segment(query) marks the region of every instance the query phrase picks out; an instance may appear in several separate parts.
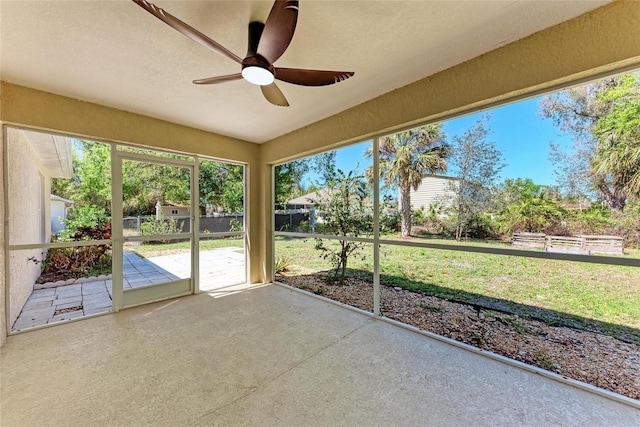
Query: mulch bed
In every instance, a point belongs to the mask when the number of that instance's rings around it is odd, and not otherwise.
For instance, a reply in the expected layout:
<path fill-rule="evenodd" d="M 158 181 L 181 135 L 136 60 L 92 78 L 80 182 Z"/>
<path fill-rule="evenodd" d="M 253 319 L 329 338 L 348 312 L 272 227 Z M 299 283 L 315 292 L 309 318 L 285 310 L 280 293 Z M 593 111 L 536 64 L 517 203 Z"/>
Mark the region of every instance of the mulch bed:
<path fill-rule="evenodd" d="M 381 286 L 381 311 L 384 316 L 462 342 L 532 365 L 635 399 L 640 400 L 640 345 L 621 341 L 615 338 L 594 332 L 582 331 L 562 326 L 551 326 L 543 322 L 522 318 L 512 314 L 482 309 L 468 305 L 388 286 Z M 277 274 L 277 281 L 368 311 L 373 309 L 373 284 L 359 279 L 348 278 L 343 285 L 327 284 L 325 277 L 320 274 L 302 276 Z"/>

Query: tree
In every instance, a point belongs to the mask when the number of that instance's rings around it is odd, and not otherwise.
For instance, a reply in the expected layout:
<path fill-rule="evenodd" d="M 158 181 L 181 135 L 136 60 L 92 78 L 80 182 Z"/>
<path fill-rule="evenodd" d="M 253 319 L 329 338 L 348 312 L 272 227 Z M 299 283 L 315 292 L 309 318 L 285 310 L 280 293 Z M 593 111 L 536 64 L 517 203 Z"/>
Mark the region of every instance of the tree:
<path fill-rule="evenodd" d="M 355 175 L 352 171 L 347 174 L 338 169 L 335 177 L 328 182 L 326 189 L 318 200 L 312 200 L 317 208 L 322 220 L 323 233 L 332 235 L 358 237 L 370 235 L 372 231 L 373 215 L 371 203 L 367 203 L 367 197 L 369 193 L 364 177 Z M 361 242 L 340 240 L 337 249 L 331 242 L 324 239 L 316 239 L 315 249 L 321 252 L 322 258 L 329 260 L 334 267 L 333 280 L 338 279 L 340 284 L 344 283 L 348 261 L 350 257 L 359 255 L 366 244 Z"/>
<path fill-rule="evenodd" d="M 618 78 L 619 85 L 598 95 L 602 102 L 612 103 L 611 108 L 607 115 L 598 120 L 592 132 L 599 143 L 592 163 L 594 173 L 608 184 L 603 188 L 619 187 L 619 194 L 626 199 L 640 199 L 640 74 L 622 76 Z M 620 210 L 625 206 L 621 203 Z"/>
<path fill-rule="evenodd" d="M 59 178 L 52 179 L 51 188 L 51 193 L 65 198 L 74 200 L 76 207 L 95 206 L 111 212 L 111 150 L 110 145 L 86 140 L 74 140 L 72 153 L 73 165 L 73 175 L 71 179 Z"/>
<path fill-rule="evenodd" d="M 305 173 L 309 172 L 309 158 L 305 158 L 275 166 L 274 171 L 274 180 L 275 190 L 274 199 L 276 205 L 284 205 L 295 193 L 300 187 L 300 182 Z"/>
<path fill-rule="evenodd" d="M 274 169 L 275 193 L 274 198 L 276 205 L 283 205 L 293 197 L 303 194 L 310 190 L 305 191 L 301 182 L 303 177 L 310 171 L 316 172 L 319 176 L 319 180 L 311 185 L 321 188 L 335 177 L 336 173 L 335 161 L 337 152 L 334 150 L 328 152 L 322 153 L 309 157 L 278 165 Z"/>
<path fill-rule="evenodd" d="M 200 207 L 212 206 L 221 208 L 224 212 L 239 212 L 243 211 L 244 195 L 244 166 L 208 160 L 200 161 L 199 183 L 200 199 Z"/>
<path fill-rule="evenodd" d="M 500 170 L 504 167 L 502 154 L 494 142 L 486 140 L 491 130 L 485 126 L 490 116 L 483 116 L 473 127 L 469 129 L 461 136 L 457 135 L 453 138 L 453 153 L 451 161 L 455 168 L 458 179 L 451 184 L 456 197 L 453 207 L 455 222 L 455 236 L 458 241 L 473 222 L 477 220 L 483 212 L 487 211 L 492 200 L 492 192 L 495 186 Z"/>
<path fill-rule="evenodd" d="M 544 98 L 541 103 L 543 117 L 551 118 L 556 126 L 573 137 L 573 145 L 569 151 L 564 152 L 557 145 L 553 145 L 551 158 L 556 165 L 559 182 L 565 190 L 575 195 L 590 196 L 597 192 L 613 210 L 622 210 L 628 198 L 640 198 L 640 151 L 640 137 L 638 113 L 640 109 L 640 72 L 606 79 L 591 84 L 555 93 Z"/>
<path fill-rule="evenodd" d="M 399 190 L 402 221 L 401 226 L 402 237 L 409 237 L 411 232 L 411 199 L 410 195 L 411 187 L 416 191 L 424 177 L 428 174 L 443 172 L 447 171 L 447 159 L 450 154 L 450 146 L 445 141 L 445 135 L 441 128 L 441 124 L 432 124 L 406 131 L 381 139 L 380 143 L 379 164 L 380 175 L 387 186 L 397 186 Z M 372 148 L 366 153 L 370 158 L 373 154 Z M 370 168 L 367 176 L 371 176 Z"/>
<path fill-rule="evenodd" d="M 545 187 L 540 185 L 536 185 L 529 179 L 521 180 L 519 177 L 516 181 L 506 180 L 503 186 L 503 193 L 506 204 L 499 214 L 501 221 L 501 231 L 507 233 L 511 233 L 515 231 L 538 232 L 543 232 L 545 228 L 561 220 L 565 213 L 565 211 L 559 203 L 545 192 Z"/>

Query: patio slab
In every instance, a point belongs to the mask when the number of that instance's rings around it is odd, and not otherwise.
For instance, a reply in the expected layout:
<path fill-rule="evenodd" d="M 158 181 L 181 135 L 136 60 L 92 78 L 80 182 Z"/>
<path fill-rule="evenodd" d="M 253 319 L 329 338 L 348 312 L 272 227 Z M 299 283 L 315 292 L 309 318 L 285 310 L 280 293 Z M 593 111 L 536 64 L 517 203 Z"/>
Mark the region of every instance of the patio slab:
<path fill-rule="evenodd" d="M 24 306 L 20 315 L 12 327 L 14 332 L 47 324 L 110 311 L 112 306 L 112 280 L 95 280 L 90 282 L 76 283 L 54 287 L 34 290 Z M 129 289 L 167 282 L 190 277 L 190 253 L 148 258 L 143 258 L 130 251 L 125 251 L 123 259 L 124 275 L 123 288 Z M 201 271 L 200 290 L 211 290 L 245 281 L 244 254 L 235 247 L 200 252 Z M 80 311 L 57 312 L 78 306 L 84 307 Z"/>

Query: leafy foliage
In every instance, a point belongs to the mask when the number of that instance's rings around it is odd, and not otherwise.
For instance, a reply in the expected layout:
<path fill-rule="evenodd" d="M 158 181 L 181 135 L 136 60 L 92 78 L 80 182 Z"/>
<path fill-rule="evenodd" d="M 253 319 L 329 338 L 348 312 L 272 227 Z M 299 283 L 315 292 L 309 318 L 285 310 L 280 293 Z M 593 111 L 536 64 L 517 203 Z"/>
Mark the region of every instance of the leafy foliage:
<path fill-rule="evenodd" d="M 111 244 L 60 248 L 50 248 L 42 264 L 42 270 L 38 282 L 42 283 L 50 281 L 111 273 Z M 57 239 L 64 241 L 74 241 L 107 240 L 111 238 L 111 223 L 104 209 L 90 206 L 83 206 L 71 211 L 69 218 L 64 220 L 66 227 Z"/>
<path fill-rule="evenodd" d="M 364 177 L 356 176 L 352 171 L 347 174 L 338 169 L 335 177 L 328 182 L 327 191 L 322 193 L 321 198 L 312 202 L 317 206 L 321 220 L 322 233 L 331 235 L 357 237 L 370 236 L 372 232 L 373 214 L 371 204 L 367 202 L 368 189 Z M 361 250 L 365 247 L 364 243 L 354 241 L 340 240 L 338 248 L 329 244 L 323 239 L 316 238 L 315 249 L 319 251 L 323 259 L 329 260 L 334 267 L 333 280 L 338 279 L 341 285 L 344 281 L 349 257 L 361 256 Z"/>
<path fill-rule="evenodd" d="M 90 240 L 89 237 L 92 237 L 95 233 L 91 231 L 92 229 L 101 230 L 106 229 L 107 225 L 109 230 L 111 229 L 110 222 L 110 218 L 107 211 L 103 208 L 94 206 L 84 205 L 71 210 L 67 218 L 60 218 L 66 227 L 58 235 L 58 240 L 65 241 Z M 99 237 L 99 239 L 108 239 L 111 237 Z"/>
<path fill-rule="evenodd" d="M 485 126 L 490 116 L 484 116 L 471 128 L 466 131 L 463 135 L 454 137 L 452 163 L 455 167 L 459 179 L 451 183 L 452 189 L 457 196 L 453 206 L 453 212 L 455 220 L 455 236 L 458 241 L 463 235 L 467 234 L 472 224 L 479 221 L 479 217 L 491 207 L 492 195 L 500 170 L 504 167 L 502 154 L 497 148 L 495 143 L 487 140 L 490 130 Z"/>
<path fill-rule="evenodd" d="M 225 212 L 242 212 L 244 200 L 244 170 L 243 166 L 207 160 L 200 161 L 199 176 L 199 188 L 200 196 L 199 198 L 201 207 L 212 207 Z"/>
<path fill-rule="evenodd" d="M 143 222 L 140 227 L 142 236 L 155 235 L 177 234 L 182 232 L 182 227 L 179 223 L 177 218 L 173 217 L 165 218 L 161 211 L 159 217 Z M 168 243 L 171 241 L 167 239 L 151 240 L 147 243 L 154 244 Z"/>
<path fill-rule="evenodd" d="M 312 189 L 304 190 L 301 181 L 304 175 L 312 170 L 319 174 L 320 182 L 316 183 L 320 188 L 331 181 L 335 177 L 336 173 L 335 165 L 336 151 L 330 151 L 305 158 L 278 165 L 274 168 L 275 198 L 276 205 L 284 205 L 289 200 L 294 197 L 301 195 Z"/>
<path fill-rule="evenodd" d="M 589 197 L 596 193 L 605 200 L 612 210 L 622 210 L 627 202 L 627 198 L 640 198 L 640 90 L 640 73 L 635 73 L 607 79 L 587 85 L 559 92 L 545 97 L 542 102 L 542 116 L 549 118 L 563 131 L 573 136 L 573 145 L 569 151 L 565 152 L 553 144 L 551 159 L 556 163 L 558 178 L 565 191 L 575 195 Z"/>

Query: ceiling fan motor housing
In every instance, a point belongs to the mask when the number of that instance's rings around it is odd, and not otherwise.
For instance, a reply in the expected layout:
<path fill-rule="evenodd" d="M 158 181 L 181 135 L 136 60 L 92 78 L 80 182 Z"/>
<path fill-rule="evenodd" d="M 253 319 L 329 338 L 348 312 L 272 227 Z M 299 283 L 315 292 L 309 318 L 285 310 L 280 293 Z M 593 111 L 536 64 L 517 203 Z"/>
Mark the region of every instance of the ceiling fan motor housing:
<path fill-rule="evenodd" d="M 258 46 L 264 27 L 264 23 L 258 21 L 254 21 L 249 24 L 248 48 L 246 56 L 242 62 L 242 74 L 243 78 L 251 83 L 261 85 L 268 85 L 274 82 L 275 70 L 273 65 L 263 57 L 257 53 Z"/>

